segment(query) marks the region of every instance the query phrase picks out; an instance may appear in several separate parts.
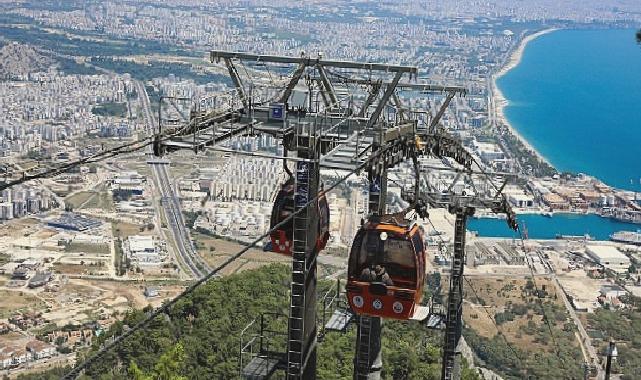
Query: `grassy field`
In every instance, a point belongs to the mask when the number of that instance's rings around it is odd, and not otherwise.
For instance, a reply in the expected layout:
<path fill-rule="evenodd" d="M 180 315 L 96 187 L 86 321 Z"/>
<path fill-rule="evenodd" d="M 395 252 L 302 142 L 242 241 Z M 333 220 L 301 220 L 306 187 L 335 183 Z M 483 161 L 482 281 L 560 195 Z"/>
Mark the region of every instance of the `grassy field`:
<path fill-rule="evenodd" d="M 65 198 L 65 203 L 69 205 L 73 208 L 76 209 L 81 208 L 82 205 L 90 199 L 94 197 L 96 193 L 92 192 L 86 191 L 84 192 L 79 192 Z"/>
<path fill-rule="evenodd" d="M 80 243 L 79 243 L 72 242 L 65 247 L 65 252 L 74 253 L 91 253 L 108 254 L 110 253 L 110 249 L 109 245 L 105 244 Z"/>
<path fill-rule="evenodd" d="M 21 291 L 0 290 L 0 318 L 6 318 L 15 313 L 20 311 L 24 311 L 28 309 L 33 310 L 37 310 L 45 306 L 39 299 L 34 296 Z"/>
<path fill-rule="evenodd" d="M 114 211 L 115 209 L 113 201 L 110 192 L 103 191 L 98 193 L 92 198 L 87 202 L 83 208 L 95 208 L 102 209 L 106 211 Z"/>
<path fill-rule="evenodd" d="M 152 173 L 150 167 L 145 161 L 139 162 L 141 161 L 127 161 L 122 164 L 127 170 L 135 171 L 144 176 L 148 178 L 146 179 L 151 182 L 153 180 L 151 179 Z"/>
<path fill-rule="evenodd" d="M 75 264 L 65 264 L 57 262 L 53 264 L 54 271 L 58 273 L 65 274 L 85 274 L 87 271 L 87 266 L 83 265 Z"/>
<path fill-rule="evenodd" d="M 191 230 L 191 236 L 195 242 L 199 254 L 211 267 L 219 265 L 230 256 L 245 247 L 239 243 L 216 238 Z M 250 269 L 255 269 L 261 266 L 276 262 L 289 262 L 290 258 L 271 252 L 265 252 L 259 248 L 252 248 L 238 260 L 234 263 L 226 268 L 223 273 L 226 275 Z"/>
<path fill-rule="evenodd" d="M 115 209 L 112 197 L 109 191 L 100 189 L 103 186 L 99 186 L 100 191 L 82 191 L 69 196 L 65 198 L 65 202 L 75 209 L 88 209 L 95 208 L 102 209 L 106 211 L 114 211 Z"/>
<path fill-rule="evenodd" d="M 141 226 L 134 224 L 123 222 L 112 222 L 112 229 L 114 237 L 118 238 L 125 239 L 132 235 L 145 234 L 140 231 Z"/>

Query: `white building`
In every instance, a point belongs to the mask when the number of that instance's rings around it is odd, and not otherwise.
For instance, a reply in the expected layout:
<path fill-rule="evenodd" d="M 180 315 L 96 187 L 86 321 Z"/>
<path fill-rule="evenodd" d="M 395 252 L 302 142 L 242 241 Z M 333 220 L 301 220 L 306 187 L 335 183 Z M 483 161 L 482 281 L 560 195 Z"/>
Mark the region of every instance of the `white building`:
<path fill-rule="evenodd" d="M 534 203 L 534 198 L 530 195 L 519 193 L 511 193 L 507 194 L 507 198 L 510 203 L 514 206 L 518 208 L 523 208 L 532 207 Z"/>
<path fill-rule="evenodd" d="M 623 296 L 624 296 L 628 293 L 625 289 L 618 285 L 614 285 L 606 284 L 601 287 L 600 291 L 601 295 L 607 298 L 608 299 L 617 298 Z"/>
<path fill-rule="evenodd" d="M 477 155 L 481 157 L 484 161 L 488 162 L 490 161 L 504 159 L 505 157 L 504 153 L 497 144 L 484 142 L 474 141 L 473 144 L 473 148 Z"/>
<path fill-rule="evenodd" d="M 8 354 L 3 352 L 0 352 L 0 369 L 7 369 L 11 367 L 12 365 L 13 360 L 11 356 L 11 355 Z"/>
<path fill-rule="evenodd" d="M 112 181 L 114 185 L 120 185 L 139 186 L 143 184 L 145 177 L 136 172 L 132 171 L 127 171 L 123 172 L 117 173 Z"/>
<path fill-rule="evenodd" d="M 32 356 L 33 360 L 37 360 L 54 356 L 56 353 L 56 348 L 52 345 L 38 340 L 34 340 L 29 342 L 26 346 L 27 350 Z"/>
<path fill-rule="evenodd" d="M 2 202 L 4 203 L 0 203 L 0 219 L 4 219 L 6 220 L 13 219 L 13 203 L 9 202 Z"/>
<path fill-rule="evenodd" d="M 608 269 L 609 269 L 618 273 L 626 273 L 630 265 L 630 260 L 626 255 L 619 251 L 616 247 L 608 245 L 590 245 L 586 247 L 586 254 L 594 260 Z"/>
<path fill-rule="evenodd" d="M 123 249 L 126 255 L 131 261 L 132 264 L 143 265 L 159 265 L 166 259 L 166 250 L 165 244 L 152 236 L 136 235 L 131 235 L 123 244 Z"/>

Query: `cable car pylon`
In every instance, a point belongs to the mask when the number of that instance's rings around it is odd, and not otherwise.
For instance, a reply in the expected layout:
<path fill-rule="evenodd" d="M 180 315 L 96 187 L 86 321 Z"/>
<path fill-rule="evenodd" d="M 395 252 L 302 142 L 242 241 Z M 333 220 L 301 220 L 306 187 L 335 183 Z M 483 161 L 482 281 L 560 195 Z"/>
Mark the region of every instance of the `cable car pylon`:
<path fill-rule="evenodd" d="M 451 262 L 451 271 L 449 281 L 449 290 L 446 311 L 445 330 L 443 346 L 441 380 L 460 380 L 460 354 L 458 347 L 462 333 L 462 314 L 466 235 L 467 219 L 473 215 L 477 207 L 489 208 L 492 212 L 505 214 L 508 227 L 514 230 L 518 230 L 518 224 L 516 220 L 516 216 L 502 192 L 503 187 L 497 189 L 493 197 L 481 197 L 477 194 L 467 194 L 465 190 L 458 194 L 450 191 L 445 193 L 438 192 L 431 188 L 430 184 L 426 184 L 426 189 L 420 193 L 420 200 L 432 207 L 446 207 L 450 213 L 455 215 L 454 234 L 454 247 Z M 466 168 L 470 171 L 470 167 Z"/>
<path fill-rule="evenodd" d="M 464 275 L 465 255 L 466 227 L 468 217 L 474 215 L 475 208 L 465 205 L 457 205 L 450 208 L 450 212 L 456 215 L 454 230 L 454 246 L 452 259 L 447 308 L 446 326 L 444 337 L 442 372 L 441 378 L 443 380 L 460 379 L 460 354 L 457 348 L 459 343 L 462 331 L 463 273 Z"/>
<path fill-rule="evenodd" d="M 272 218 L 270 232 L 271 250 L 292 256 L 286 352 L 265 356 L 267 367 L 256 367 L 257 371 L 245 378 L 266 379 L 276 370 L 284 370 L 287 380 L 314 380 L 316 376 L 317 346 L 316 310 L 317 256 L 327 241 L 329 216 L 327 202 L 320 188 L 320 168 L 360 173 L 362 169 L 367 172 L 370 180 L 369 210 L 373 215 L 385 216 L 385 200 L 387 192 L 386 170 L 412 158 L 411 154 L 434 155 L 435 150 L 448 148 L 449 140 L 441 133 L 434 133 L 435 127 L 454 94 L 465 94 L 465 88 L 424 83 L 401 83 L 402 76 L 417 77 L 418 68 L 411 66 L 328 60 L 319 55 L 314 57 L 305 54 L 293 57 L 222 51 L 210 51 L 211 63 L 223 61 L 236 88 L 230 99 L 228 108 L 207 113 L 171 137 L 154 142 L 156 150 L 170 153 L 177 150 L 190 149 L 196 153 L 209 150 L 240 154 L 223 146 L 237 136 L 269 135 L 282 142 L 284 152 L 296 152 L 292 157 L 264 154 L 255 157 L 280 159 L 295 162 L 292 184 L 287 184 L 278 196 Z M 403 281 L 397 274 L 390 272 L 389 278 L 396 282 L 394 302 L 383 301 L 399 319 L 405 319 L 421 298 L 423 279 L 418 274 L 424 266 L 424 248 L 415 249 L 409 238 L 421 235 L 413 226 L 397 226 L 404 239 L 397 239 L 386 225 L 400 224 L 390 220 L 378 220 L 384 232 L 390 234 L 390 242 L 410 245 L 399 251 L 415 266 L 416 278 Z M 362 379 L 379 379 L 382 370 L 381 345 L 382 315 L 358 316 L 358 334 L 353 378 Z M 282 85 L 275 89 L 256 81 L 244 70 L 235 69 L 244 62 L 295 66 L 294 72 Z M 396 92 L 399 88 L 424 94 L 436 94 L 447 97 L 436 116 L 428 120 L 425 112 L 414 112 L 402 105 Z M 353 96 L 344 79 L 359 81 L 372 75 L 378 89 L 375 95 L 359 93 Z M 366 98 L 364 104 L 355 104 L 354 99 Z M 293 213 L 292 228 L 285 221 Z M 309 199 L 317 199 L 318 203 L 310 204 Z M 464 154 L 455 161 L 470 157 Z M 373 284 L 372 291 L 381 286 Z M 328 69 L 341 70 L 339 74 Z"/>
<path fill-rule="evenodd" d="M 406 210 L 388 215 L 386 206 L 387 174 L 387 167 L 384 161 L 378 165 L 373 166 L 368 173 L 369 184 L 369 216 L 357 233 L 350 252 L 348 271 L 347 297 L 352 311 L 356 314 L 357 330 L 354 364 L 354 380 L 367 380 L 380 379 L 382 367 L 381 342 L 383 318 L 405 320 L 413 319 L 424 320 L 428 315 L 427 308 L 419 305 L 423 299 L 423 290 L 425 282 L 425 250 L 423 229 L 416 222 L 416 216 L 426 217 L 427 215 L 418 198 L 414 199 Z M 415 166 L 415 184 L 414 195 L 418 197 L 418 190 L 420 182 L 418 164 L 414 147 L 408 145 L 406 154 L 411 155 Z"/>
<path fill-rule="evenodd" d="M 353 376 L 354 380 L 379 380 L 381 377 L 382 365 L 382 346 L 381 342 L 383 322 L 381 317 L 375 317 L 367 315 L 358 315 L 357 312 L 356 319 L 357 328 Z M 378 172 L 370 171 L 368 174 L 369 186 L 368 213 L 371 215 L 383 215 L 386 211 L 387 181 L 387 169 L 383 162 L 378 168 Z M 376 151 L 380 147 L 377 143 L 372 150 Z M 348 292 L 348 300 L 351 298 Z M 349 293 L 349 284 L 347 289 Z"/>

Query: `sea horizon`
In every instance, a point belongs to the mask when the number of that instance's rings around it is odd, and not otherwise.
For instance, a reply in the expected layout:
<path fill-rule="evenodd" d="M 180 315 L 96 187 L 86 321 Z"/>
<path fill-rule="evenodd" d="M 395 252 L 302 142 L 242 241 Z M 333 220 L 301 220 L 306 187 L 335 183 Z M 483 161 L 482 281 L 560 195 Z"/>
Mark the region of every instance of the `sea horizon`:
<path fill-rule="evenodd" d="M 504 69 L 496 77 L 496 88 L 506 101 L 502 112 L 513 130 L 518 134 L 535 150 L 561 172 L 566 171 L 594 176 L 608 185 L 627 190 L 641 191 L 641 113 L 638 105 L 641 101 L 641 47 L 636 44 L 634 29 L 557 29 L 543 31 L 532 37 L 524 40 Z M 617 146 L 616 154 L 611 150 Z"/>

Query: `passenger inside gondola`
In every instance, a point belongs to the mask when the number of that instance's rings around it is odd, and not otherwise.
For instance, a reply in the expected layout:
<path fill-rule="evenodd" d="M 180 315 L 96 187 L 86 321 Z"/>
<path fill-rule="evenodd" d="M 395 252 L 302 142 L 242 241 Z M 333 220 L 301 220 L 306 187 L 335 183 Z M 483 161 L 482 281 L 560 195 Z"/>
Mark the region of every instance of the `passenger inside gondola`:
<path fill-rule="evenodd" d="M 382 265 L 374 265 L 369 268 L 365 268 L 361 273 L 360 279 L 363 281 L 374 282 L 378 282 L 383 283 L 388 286 L 393 286 L 393 282 L 391 278 Z"/>
<path fill-rule="evenodd" d="M 412 243 L 405 236 L 394 233 L 377 230 L 370 230 L 358 237 L 355 246 L 360 248 L 351 258 L 353 262 L 351 267 L 358 272 L 352 272 L 352 276 L 359 278 L 363 281 L 376 282 L 382 282 L 391 285 L 407 287 L 413 287 L 416 283 L 416 265 Z"/>

